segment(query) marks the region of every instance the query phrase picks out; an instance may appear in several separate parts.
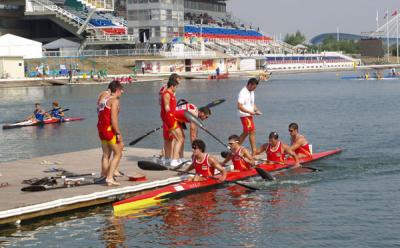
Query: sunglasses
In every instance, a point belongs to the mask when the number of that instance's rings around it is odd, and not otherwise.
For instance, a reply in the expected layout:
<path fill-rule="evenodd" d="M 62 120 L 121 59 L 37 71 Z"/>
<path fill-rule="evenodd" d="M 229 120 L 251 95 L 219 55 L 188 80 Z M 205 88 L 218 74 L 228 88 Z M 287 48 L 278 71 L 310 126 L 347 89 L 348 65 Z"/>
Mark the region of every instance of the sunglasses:
<path fill-rule="evenodd" d="M 292 129 L 287 130 L 290 132 L 294 132 L 294 130 Z"/>
<path fill-rule="evenodd" d="M 193 151 L 194 150 L 199 149 L 197 146 L 192 146 Z"/>
<path fill-rule="evenodd" d="M 239 142 L 235 141 L 234 142 L 230 142 L 227 144 L 232 145 Z"/>

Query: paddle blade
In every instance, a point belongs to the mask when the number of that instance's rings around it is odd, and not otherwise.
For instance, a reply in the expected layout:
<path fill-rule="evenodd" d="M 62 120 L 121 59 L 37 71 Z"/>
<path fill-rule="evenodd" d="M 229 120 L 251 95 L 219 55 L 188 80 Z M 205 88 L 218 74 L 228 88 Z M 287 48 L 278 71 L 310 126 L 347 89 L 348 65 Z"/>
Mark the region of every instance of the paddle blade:
<path fill-rule="evenodd" d="M 185 117 L 191 122 L 196 123 L 194 124 L 200 127 L 204 128 L 204 124 L 196 117 L 191 113 L 189 111 L 185 111 L 184 114 Z"/>
<path fill-rule="evenodd" d="M 168 170 L 168 168 L 167 167 L 153 162 L 147 161 L 138 161 L 138 167 L 143 170 L 159 171 Z"/>
<path fill-rule="evenodd" d="M 46 187 L 42 185 L 32 185 L 25 187 L 21 188 L 21 191 L 30 192 L 45 191 L 46 189 Z"/>
<path fill-rule="evenodd" d="M 269 181 L 274 181 L 275 179 L 275 177 L 274 177 L 268 172 L 262 169 L 263 168 L 256 167 L 255 169 L 257 172 L 264 180 Z"/>
<path fill-rule="evenodd" d="M 252 186 L 242 183 L 236 181 L 232 181 L 232 183 L 233 183 L 248 189 L 251 190 L 259 190 L 259 188 Z M 230 182 L 229 180 L 228 182 Z"/>
<path fill-rule="evenodd" d="M 206 105 L 206 107 L 207 107 L 211 108 L 216 106 L 226 101 L 224 100 L 226 99 L 220 99 L 216 100 Z"/>
<path fill-rule="evenodd" d="M 306 166 L 302 166 L 302 168 L 308 169 L 312 171 L 313 172 L 319 172 L 323 170 L 317 168 Z"/>
<path fill-rule="evenodd" d="M 220 154 L 222 158 L 226 158 L 232 153 L 229 151 L 222 151 Z"/>

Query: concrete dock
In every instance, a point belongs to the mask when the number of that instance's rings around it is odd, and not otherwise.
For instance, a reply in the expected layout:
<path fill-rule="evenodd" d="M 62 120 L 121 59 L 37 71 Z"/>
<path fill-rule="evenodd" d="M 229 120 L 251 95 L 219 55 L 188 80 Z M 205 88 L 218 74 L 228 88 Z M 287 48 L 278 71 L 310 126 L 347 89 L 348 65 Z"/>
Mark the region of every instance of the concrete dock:
<path fill-rule="evenodd" d="M 148 180 L 137 182 L 129 181 L 127 176 L 116 179 L 122 185 L 109 187 L 97 184 L 91 185 L 36 192 L 22 192 L 21 188 L 29 185 L 25 184 L 21 184 L 23 180 L 33 178 L 40 178 L 52 176 L 56 176 L 57 172 L 46 173 L 42 171 L 51 168 L 59 168 L 79 174 L 90 173 L 94 172 L 98 178 L 100 171 L 101 148 L 46 156 L 23 160 L 0 163 L 0 183 L 7 182 L 10 186 L 0 187 L 0 224 L 13 223 L 62 212 L 106 203 L 110 203 L 139 193 L 149 189 L 154 188 L 184 180 L 185 176 L 177 176 L 176 172 L 166 171 L 143 171 L 137 167 L 137 161 L 142 160 L 151 160 L 151 157 L 158 154 L 160 150 L 136 148 L 128 148 L 124 151 L 120 166 L 120 170 L 127 175 L 133 175 L 137 172 L 145 175 Z"/>

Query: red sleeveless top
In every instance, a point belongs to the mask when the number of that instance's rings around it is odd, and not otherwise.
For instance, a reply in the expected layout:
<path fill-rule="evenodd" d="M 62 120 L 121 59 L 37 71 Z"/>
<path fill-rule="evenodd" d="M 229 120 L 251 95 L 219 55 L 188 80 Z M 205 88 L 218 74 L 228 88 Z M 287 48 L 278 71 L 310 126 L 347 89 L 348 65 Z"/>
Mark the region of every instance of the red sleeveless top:
<path fill-rule="evenodd" d="M 114 137 L 115 133 L 111 125 L 111 109 L 107 104 L 107 103 L 110 98 L 111 97 L 106 97 L 101 101 L 99 102 L 98 123 L 97 125 L 98 131 L 99 136 L 101 140 L 110 140 Z"/>
<path fill-rule="evenodd" d="M 203 160 L 204 161 L 197 161 L 194 157 L 192 158 L 194 166 L 196 173 L 197 174 L 203 177 L 205 177 L 214 176 L 215 172 L 214 166 L 213 168 L 208 162 L 209 154 L 206 154 Z"/>
<path fill-rule="evenodd" d="M 307 156 L 311 156 L 311 151 L 309 145 L 310 144 L 306 144 L 298 148 L 294 151 L 297 154 L 303 154 Z"/>
<path fill-rule="evenodd" d="M 176 99 L 175 95 L 168 90 L 166 90 L 162 93 L 161 102 L 161 117 L 164 121 L 167 113 L 166 114 L 165 109 L 164 98 L 165 94 L 169 94 L 170 96 L 170 100 L 169 104 L 170 110 L 173 114 L 174 113 L 176 108 Z"/>
<path fill-rule="evenodd" d="M 198 111 L 197 107 L 193 104 L 187 103 L 189 104 L 184 104 L 176 107 L 175 116 L 175 118 L 178 120 L 176 121 L 188 123 L 191 121 L 187 120 L 187 119 L 184 114 L 186 112 L 184 111 L 189 111 L 193 113 L 193 112 L 198 113 Z"/>
<path fill-rule="evenodd" d="M 248 162 L 247 163 L 244 159 L 240 154 L 243 148 L 244 147 L 240 147 L 237 152 L 232 153 L 232 157 L 231 157 L 233 165 L 234 165 L 234 170 L 243 171 L 248 170 L 252 167 L 251 166 Z"/>
<path fill-rule="evenodd" d="M 272 148 L 270 144 L 268 144 L 266 150 L 267 158 L 269 161 L 278 162 L 284 162 L 285 155 L 282 148 L 282 144 L 279 140 L 279 144 L 276 150 L 272 150 Z"/>

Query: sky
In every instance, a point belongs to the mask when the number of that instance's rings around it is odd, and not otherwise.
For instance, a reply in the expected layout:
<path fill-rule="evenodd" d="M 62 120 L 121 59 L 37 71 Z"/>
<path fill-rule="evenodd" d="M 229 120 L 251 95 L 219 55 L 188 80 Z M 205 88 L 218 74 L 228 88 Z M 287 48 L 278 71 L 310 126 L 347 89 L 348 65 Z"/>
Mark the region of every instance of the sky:
<path fill-rule="evenodd" d="M 227 11 L 246 23 L 256 27 L 260 27 L 263 32 L 278 38 L 283 37 L 288 33 L 293 33 L 299 30 L 304 34 L 308 40 L 317 35 L 323 33 L 335 32 L 338 28 L 340 32 L 358 34 L 376 29 L 377 24 L 376 19 L 378 9 L 379 25 L 382 25 L 387 20 L 383 18 L 388 8 L 389 10 L 389 16 L 398 8 L 400 8 L 400 1 L 396 0 L 228 0 L 227 5 Z"/>

